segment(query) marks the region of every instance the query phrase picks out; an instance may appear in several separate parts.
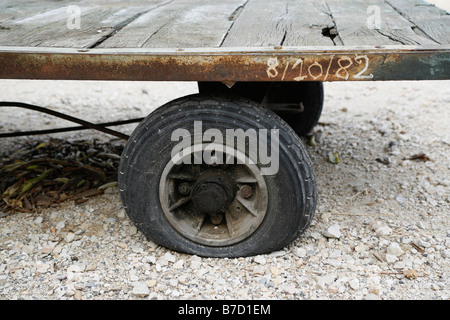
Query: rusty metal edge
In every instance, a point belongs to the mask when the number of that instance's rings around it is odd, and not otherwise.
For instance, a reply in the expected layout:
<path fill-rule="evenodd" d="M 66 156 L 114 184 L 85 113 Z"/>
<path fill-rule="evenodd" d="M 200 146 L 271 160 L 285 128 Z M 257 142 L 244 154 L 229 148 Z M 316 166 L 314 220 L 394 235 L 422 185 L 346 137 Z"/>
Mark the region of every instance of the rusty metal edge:
<path fill-rule="evenodd" d="M 168 48 L 158 49 L 136 48 L 81 49 L 71 48 L 7 47 L 0 47 L 0 79 L 97 80 L 169 81 L 220 81 L 227 82 L 250 81 L 353 81 L 382 80 L 439 80 L 450 79 L 450 46 L 423 47 L 409 46 L 384 46 L 338 47 L 269 47 L 247 48 Z"/>

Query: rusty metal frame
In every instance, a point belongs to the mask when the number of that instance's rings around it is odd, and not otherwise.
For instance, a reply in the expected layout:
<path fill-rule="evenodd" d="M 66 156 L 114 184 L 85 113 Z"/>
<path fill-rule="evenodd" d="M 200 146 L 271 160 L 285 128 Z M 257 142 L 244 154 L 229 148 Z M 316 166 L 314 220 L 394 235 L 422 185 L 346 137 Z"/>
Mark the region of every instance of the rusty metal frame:
<path fill-rule="evenodd" d="M 34 47 L 0 47 L 0 79 L 110 80 L 159 81 L 221 81 L 227 83 L 242 81 L 341 81 L 394 80 L 441 80 L 450 79 L 450 45 L 431 47 L 399 46 L 341 47 L 271 47 L 249 48 L 209 48 L 187 49 L 154 49 L 134 48 L 104 49 L 44 48 Z"/>

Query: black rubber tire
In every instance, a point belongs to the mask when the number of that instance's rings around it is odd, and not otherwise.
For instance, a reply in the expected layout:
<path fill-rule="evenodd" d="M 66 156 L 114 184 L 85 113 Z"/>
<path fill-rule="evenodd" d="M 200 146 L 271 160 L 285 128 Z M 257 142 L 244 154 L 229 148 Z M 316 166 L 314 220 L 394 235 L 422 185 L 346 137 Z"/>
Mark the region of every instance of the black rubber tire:
<path fill-rule="evenodd" d="M 248 99 L 253 100 L 272 110 L 290 125 L 299 136 L 303 136 L 311 134 L 319 120 L 323 109 L 324 95 L 323 82 L 240 82 L 236 83 L 229 89 L 225 84 L 218 82 L 198 82 L 199 93 L 232 93 Z M 271 107 L 278 103 L 293 103 L 293 110 L 302 103 L 303 105 L 303 112 L 296 113 L 288 112 L 281 112 Z"/>
<path fill-rule="evenodd" d="M 299 136 L 310 135 L 320 119 L 323 107 L 324 96 L 323 83 L 321 82 L 283 82 L 281 83 L 274 83 L 268 91 L 267 96 L 269 107 L 271 103 L 282 102 L 284 100 L 291 101 L 295 101 L 298 106 L 301 102 L 303 105 L 303 111 L 298 113 L 285 112 L 285 113 L 272 110 L 276 113 L 290 125 Z"/>
<path fill-rule="evenodd" d="M 119 169 L 119 186 L 121 199 L 129 217 L 138 229 L 151 240 L 160 245 L 179 252 L 210 257 L 240 257 L 268 253 L 282 248 L 301 235 L 311 223 L 315 209 L 317 196 L 315 179 L 312 164 L 300 139 L 284 121 L 272 112 L 249 100 L 236 96 L 204 95 L 196 94 L 171 101 L 153 112 L 141 122 L 132 134 L 124 149 Z M 247 238 L 234 244 L 220 247 L 203 245 L 188 239 L 175 230 L 164 215 L 159 198 L 159 183 L 163 170 L 171 157 L 171 151 L 176 142 L 171 142 L 171 135 L 174 129 L 184 128 L 192 132 L 194 121 L 202 121 L 204 131 L 210 128 L 228 129 L 232 128 L 253 129 L 279 129 L 279 170 L 277 174 L 264 176 L 269 198 L 267 212 L 260 226 Z"/>

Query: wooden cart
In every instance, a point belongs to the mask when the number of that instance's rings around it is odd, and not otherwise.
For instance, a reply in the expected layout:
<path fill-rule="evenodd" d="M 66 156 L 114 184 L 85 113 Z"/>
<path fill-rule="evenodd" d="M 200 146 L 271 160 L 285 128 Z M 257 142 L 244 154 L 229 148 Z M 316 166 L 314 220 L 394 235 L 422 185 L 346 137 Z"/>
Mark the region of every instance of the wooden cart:
<path fill-rule="evenodd" d="M 446 11 L 421 0 L 236 0 L 68 1 L 0 1 L 0 79 L 15 79 L 178 81 L 195 81 L 199 83 L 199 93 L 172 101 L 158 109 L 142 121 L 128 140 L 119 168 L 119 188 L 124 207 L 137 228 L 158 244 L 183 252 L 205 256 L 232 257 L 265 253 L 282 248 L 304 232 L 313 219 L 317 194 L 312 165 L 299 137 L 311 131 L 319 119 L 323 101 L 323 81 L 450 80 L 450 16 Z"/>

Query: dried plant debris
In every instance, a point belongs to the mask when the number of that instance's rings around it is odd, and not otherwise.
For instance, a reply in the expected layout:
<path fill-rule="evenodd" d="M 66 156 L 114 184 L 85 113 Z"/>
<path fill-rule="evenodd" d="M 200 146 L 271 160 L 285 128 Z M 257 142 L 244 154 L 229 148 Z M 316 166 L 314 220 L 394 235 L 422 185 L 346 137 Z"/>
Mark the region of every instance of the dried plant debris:
<path fill-rule="evenodd" d="M 97 141 L 70 141 L 55 139 L 44 142 L 40 141 L 28 141 L 18 146 L 8 154 L 0 156 L 0 208 L 4 215 L 15 212 L 35 212 L 37 207 L 47 207 L 56 206 L 63 201 L 72 200 L 78 204 L 88 201 L 89 197 L 95 196 L 103 193 L 106 188 L 116 185 L 118 168 L 123 147 L 123 141 L 113 141 L 106 143 L 101 143 Z"/>
<path fill-rule="evenodd" d="M 417 160 L 426 162 L 429 161 L 433 161 L 424 153 L 420 153 L 413 155 L 407 158 L 404 158 L 404 160 Z"/>
<path fill-rule="evenodd" d="M 391 162 L 390 158 L 387 156 L 383 156 L 382 158 L 380 157 L 376 158 L 375 160 L 380 163 L 387 165 L 389 165 Z"/>
<path fill-rule="evenodd" d="M 339 154 L 336 152 L 328 152 L 327 157 L 328 155 L 328 162 L 332 163 L 333 164 L 338 164 L 340 161 Z"/>

